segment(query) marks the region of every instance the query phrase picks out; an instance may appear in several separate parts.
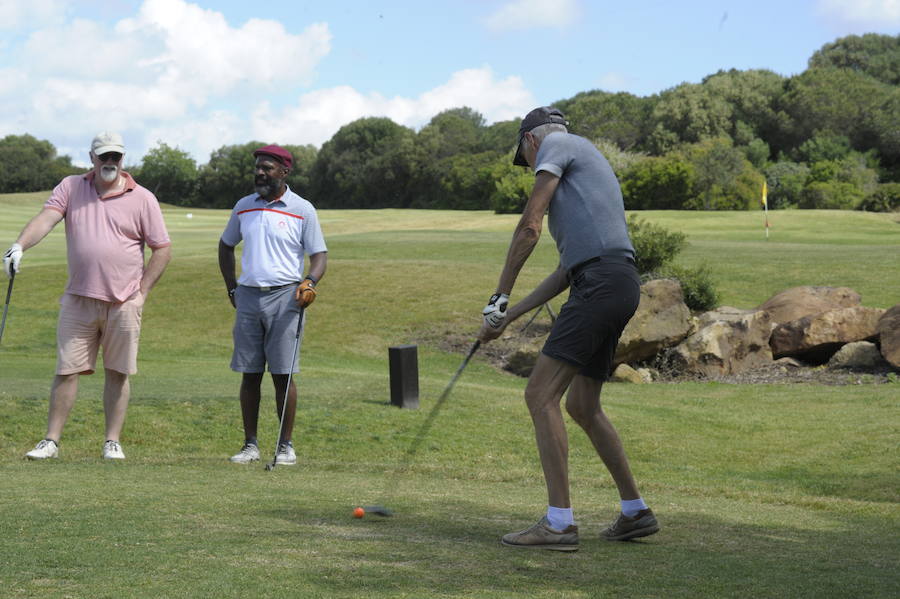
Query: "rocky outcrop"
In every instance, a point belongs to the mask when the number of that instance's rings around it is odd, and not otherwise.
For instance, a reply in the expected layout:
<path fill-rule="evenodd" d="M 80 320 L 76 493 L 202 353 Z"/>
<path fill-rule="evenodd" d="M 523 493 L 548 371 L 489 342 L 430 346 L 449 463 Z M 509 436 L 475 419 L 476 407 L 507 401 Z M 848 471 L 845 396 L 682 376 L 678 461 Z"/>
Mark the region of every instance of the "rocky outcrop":
<path fill-rule="evenodd" d="M 878 321 L 876 329 L 880 342 L 881 353 L 885 360 L 895 368 L 900 369 L 900 304 L 897 304 L 885 312 Z"/>
<path fill-rule="evenodd" d="M 630 383 L 639 384 L 646 382 L 640 373 L 626 364 L 619 364 L 610 377 L 609 381 L 612 382 Z"/>
<path fill-rule="evenodd" d="M 866 341 L 859 341 L 846 344 L 839 349 L 829 360 L 827 366 L 830 368 L 838 368 L 864 370 L 871 370 L 884 367 L 886 364 L 877 346 L 873 343 Z"/>
<path fill-rule="evenodd" d="M 691 316 L 689 308 L 685 305 L 680 284 L 675 280 L 661 279 L 650 281 L 642 285 L 640 303 L 638 309 L 624 330 L 619 342 L 614 362 L 618 364 L 623 362 L 632 363 L 650 359 L 663 349 L 678 343 L 688 335 L 691 329 Z"/>
<path fill-rule="evenodd" d="M 774 357 L 792 356 L 813 364 L 824 364 L 844 344 L 859 341 L 877 339 L 877 323 L 885 311 L 880 309 L 858 306 L 823 312 L 778 325 L 773 331 L 769 342 Z"/>
<path fill-rule="evenodd" d="M 756 309 L 769 312 L 773 324 L 781 324 L 797 320 L 804 317 L 822 312 L 857 306 L 861 303 L 861 295 L 848 287 L 809 286 L 800 286 L 785 290 L 773 296 Z"/>
<path fill-rule="evenodd" d="M 769 313 L 765 311 L 744 311 L 726 307 L 719 310 L 705 313 L 698 318 L 698 329 L 673 350 L 671 357 L 673 364 L 680 369 L 713 378 L 719 376 L 739 373 L 772 363 L 773 356 L 768 342 L 773 327 Z"/>

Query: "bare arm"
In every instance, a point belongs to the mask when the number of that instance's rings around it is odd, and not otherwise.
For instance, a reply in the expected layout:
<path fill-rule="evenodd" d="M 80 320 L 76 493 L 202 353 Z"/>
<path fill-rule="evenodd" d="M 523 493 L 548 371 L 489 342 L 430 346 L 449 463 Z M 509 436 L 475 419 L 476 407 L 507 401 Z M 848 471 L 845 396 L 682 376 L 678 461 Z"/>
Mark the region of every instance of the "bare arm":
<path fill-rule="evenodd" d="M 545 303 L 566 289 L 570 285 L 565 271 L 560 265 L 556 270 L 543 280 L 533 291 L 520 301 L 508 309 L 507 316 L 500 328 L 494 328 L 483 322 L 477 337 L 485 343 L 500 336 L 509 324 L 536 307 Z"/>
<path fill-rule="evenodd" d="M 146 296 L 149 292 L 159 280 L 171 259 L 171 246 L 167 246 L 153 250 L 151 256 L 143 275 L 140 285 L 140 290 L 142 295 Z"/>
<path fill-rule="evenodd" d="M 41 212 L 36 215 L 23 229 L 16 242 L 22 246 L 23 251 L 28 249 L 34 246 L 42 240 L 65 216 L 58 211 L 50 208 L 44 208 Z"/>
<path fill-rule="evenodd" d="M 218 258 L 219 266 L 226 288 L 229 292 L 237 287 L 235 259 L 235 253 L 234 246 L 230 246 L 226 244 L 220 238 L 218 249 Z M 230 294 L 229 299 L 233 307 L 236 307 L 234 299 Z"/>
<path fill-rule="evenodd" d="M 318 252 L 320 253 L 313 254 L 309 256 L 310 266 L 307 276 L 311 276 L 317 283 L 324 277 L 327 266 L 327 252 Z"/>
<path fill-rule="evenodd" d="M 537 244 L 541 235 L 544 215 L 559 183 L 559 178 L 548 172 L 542 171 L 537 174 L 533 190 L 514 233 L 507 256 L 506 261 L 499 280 L 496 292 L 510 294 L 521 269 Z"/>

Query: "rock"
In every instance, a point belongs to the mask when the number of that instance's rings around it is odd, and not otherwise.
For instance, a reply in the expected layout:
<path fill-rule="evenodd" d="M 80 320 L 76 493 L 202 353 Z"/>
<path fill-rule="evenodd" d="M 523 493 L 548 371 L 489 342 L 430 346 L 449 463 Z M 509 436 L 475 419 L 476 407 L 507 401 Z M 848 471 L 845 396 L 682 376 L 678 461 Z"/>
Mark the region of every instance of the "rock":
<path fill-rule="evenodd" d="M 644 383 L 650 383 L 657 379 L 659 375 L 658 372 L 653 369 L 649 368 L 640 368 L 636 369 L 638 373 L 641 377 Z"/>
<path fill-rule="evenodd" d="M 739 311 L 729 308 L 717 316 L 717 311 L 706 313 L 699 317 L 700 328 L 672 350 L 671 359 L 676 368 L 714 378 L 720 376 L 740 373 L 770 364 L 772 360 L 772 355 L 769 345 L 769 339 L 773 326 L 769 313 L 764 311 Z"/>
<path fill-rule="evenodd" d="M 824 364 L 843 344 L 865 340 L 874 340 L 878 334 L 876 329 L 879 318 L 886 312 L 881 309 L 858 306 L 823 312 L 778 325 L 772 333 L 769 343 L 775 358 L 791 356 L 813 364 Z"/>
<path fill-rule="evenodd" d="M 807 286 L 801 286 L 788 289 L 775 295 L 761 305 L 756 309 L 768 312 L 774 324 L 781 324 L 797 320 L 806 316 L 822 312 L 843 308 L 858 306 L 861 300 L 860 295 L 852 289 L 845 287 Z"/>
<path fill-rule="evenodd" d="M 530 376 L 531 372 L 548 335 L 544 335 L 528 343 L 524 343 L 520 345 L 506 357 L 505 369 L 519 376 L 526 377 Z"/>
<path fill-rule="evenodd" d="M 676 345 L 688 335 L 691 329 L 691 314 L 684 302 L 681 287 L 677 281 L 665 279 L 651 280 L 642 285 L 639 307 L 620 337 L 614 362 L 617 364 L 625 362 L 633 363 L 651 358 L 663 349 Z"/>
<path fill-rule="evenodd" d="M 885 362 L 877 346 L 873 343 L 865 341 L 859 341 L 846 344 L 832 356 L 827 365 L 830 368 L 838 368 L 868 370 L 873 370 L 884 366 Z"/>
<path fill-rule="evenodd" d="M 616 367 L 609 380 L 610 382 L 629 383 L 641 384 L 645 382 L 640 373 L 628 365 L 623 363 Z"/>
<path fill-rule="evenodd" d="M 774 364 L 787 368 L 801 368 L 805 365 L 799 361 L 789 357 L 784 357 L 774 361 Z"/>
<path fill-rule="evenodd" d="M 876 329 L 879 337 L 881 353 L 885 360 L 895 368 L 900 369 L 900 305 L 899 303 L 886 311 L 878 321 Z"/>

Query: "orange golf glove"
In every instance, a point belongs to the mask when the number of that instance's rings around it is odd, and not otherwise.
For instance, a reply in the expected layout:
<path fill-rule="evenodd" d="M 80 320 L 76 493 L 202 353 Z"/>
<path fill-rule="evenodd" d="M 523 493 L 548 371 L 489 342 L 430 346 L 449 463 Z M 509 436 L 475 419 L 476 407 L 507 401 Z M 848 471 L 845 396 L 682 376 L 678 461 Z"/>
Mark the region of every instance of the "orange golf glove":
<path fill-rule="evenodd" d="M 305 278 L 298 287 L 295 294 L 295 299 L 301 308 L 306 308 L 315 300 L 316 296 L 315 282 L 309 278 Z"/>

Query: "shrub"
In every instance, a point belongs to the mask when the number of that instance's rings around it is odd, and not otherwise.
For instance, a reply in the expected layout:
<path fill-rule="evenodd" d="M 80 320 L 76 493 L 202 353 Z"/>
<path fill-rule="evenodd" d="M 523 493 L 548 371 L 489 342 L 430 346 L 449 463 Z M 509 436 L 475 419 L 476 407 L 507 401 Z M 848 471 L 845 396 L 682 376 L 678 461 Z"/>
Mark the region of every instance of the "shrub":
<path fill-rule="evenodd" d="M 806 186 L 801 194 L 799 207 L 807 209 L 852 209 L 861 203 L 864 196 L 863 191 L 855 184 L 835 181 L 824 182 L 820 181 L 814 181 Z"/>
<path fill-rule="evenodd" d="M 886 183 L 879 185 L 875 191 L 864 199 L 857 208 L 860 210 L 876 212 L 888 212 L 900 210 L 900 183 Z"/>
<path fill-rule="evenodd" d="M 685 304 L 693 311 L 702 312 L 714 309 L 719 305 L 720 297 L 711 276 L 708 266 L 704 265 L 692 268 L 671 264 L 662 268 L 659 274 L 664 277 L 678 280 L 682 288 Z"/>
<path fill-rule="evenodd" d="M 646 222 L 640 219 L 635 215 L 631 215 L 628 219 L 629 234 L 636 253 L 636 265 L 640 273 L 646 273 L 658 270 L 669 262 L 688 245 L 684 233 L 670 231 L 661 226 Z"/>

